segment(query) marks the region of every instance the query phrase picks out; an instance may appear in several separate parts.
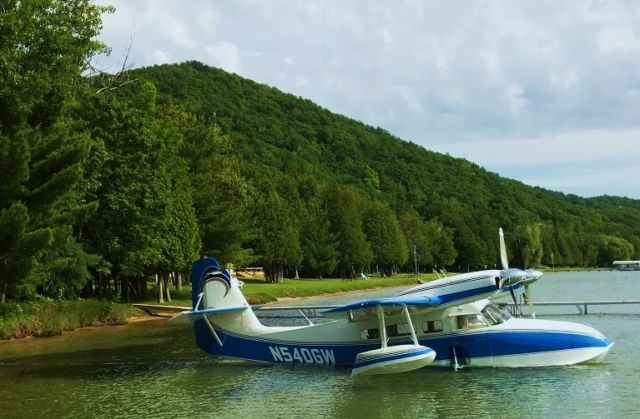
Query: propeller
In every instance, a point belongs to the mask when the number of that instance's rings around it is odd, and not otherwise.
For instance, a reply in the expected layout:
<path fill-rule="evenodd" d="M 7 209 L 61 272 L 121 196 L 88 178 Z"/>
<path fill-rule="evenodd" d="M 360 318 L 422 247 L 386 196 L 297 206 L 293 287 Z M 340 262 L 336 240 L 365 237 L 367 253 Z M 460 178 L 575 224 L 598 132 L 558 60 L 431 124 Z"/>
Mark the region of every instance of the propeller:
<path fill-rule="evenodd" d="M 501 259 L 502 270 L 500 272 L 500 278 L 499 287 L 509 287 L 509 291 L 514 302 L 516 312 L 521 311 L 519 302 L 518 302 L 514 291 L 524 285 L 524 290 L 523 299 L 529 306 L 533 317 L 535 318 L 535 314 L 532 307 L 533 301 L 532 293 L 530 289 L 530 285 L 539 279 L 544 273 L 530 268 L 525 271 L 520 269 L 509 268 L 503 229 L 499 227 L 500 260 Z"/>

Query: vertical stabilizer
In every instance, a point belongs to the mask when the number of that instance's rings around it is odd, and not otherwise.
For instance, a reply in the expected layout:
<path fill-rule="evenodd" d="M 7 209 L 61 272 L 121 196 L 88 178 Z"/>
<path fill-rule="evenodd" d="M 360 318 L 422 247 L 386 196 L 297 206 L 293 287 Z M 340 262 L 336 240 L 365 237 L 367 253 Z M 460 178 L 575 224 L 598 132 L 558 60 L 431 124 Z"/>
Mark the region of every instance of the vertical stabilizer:
<path fill-rule="evenodd" d="M 216 308 L 216 312 L 202 315 L 194 324 L 197 345 L 206 351 L 213 354 L 219 354 L 224 344 L 224 334 L 219 338 L 215 330 L 246 334 L 252 334 L 263 328 L 240 289 L 238 280 L 225 269 L 221 268 L 219 263 L 215 258 L 205 257 L 194 263 L 191 274 L 192 284 L 192 303 L 194 311 L 202 311 Z M 239 306 L 248 308 L 245 310 L 237 310 Z M 229 311 L 223 310 L 229 307 Z"/>
<path fill-rule="evenodd" d="M 205 257 L 194 263 L 192 270 L 192 302 L 194 310 L 243 306 L 249 306 L 239 287 L 238 280 L 230 274 L 228 270 L 221 268 L 219 263 L 215 258 Z M 201 300 L 200 307 L 195 307 L 200 299 L 200 294 L 204 294 Z"/>

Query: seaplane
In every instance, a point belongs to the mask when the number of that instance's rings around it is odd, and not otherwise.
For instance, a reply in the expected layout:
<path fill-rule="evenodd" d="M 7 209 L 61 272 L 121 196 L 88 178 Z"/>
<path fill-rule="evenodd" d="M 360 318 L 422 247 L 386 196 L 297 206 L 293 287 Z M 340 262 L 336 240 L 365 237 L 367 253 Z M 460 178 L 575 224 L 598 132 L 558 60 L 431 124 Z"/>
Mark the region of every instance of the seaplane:
<path fill-rule="evenodd" d="M 200 348 L 211 355 L 269 363 L 321 365 L 350 368 L 352 376 L 358 376 L 406 372 L 429 366 L 449 367 L 456 370 L 467 367 L 540 367 L 602 362 L 614 343 L 593 328 L 579 323 L 516 317 L 490 300 L 508 293 L 515 297 L 517 291 L 529 286 L 543 275 L 539 271 L 508 268 L 503 236 L 500 230 L 500 243 L 503 268 L 458 274 L 414 286 L 389 297 L 369 298 L 340 305 L 312 306 L 319 310 L 324 320 L 314 322 L 305 317 L 308 324 L 292 326 L 266 326 L 255 313 L 261 309 L 251 307 L 242 292 L 237 279 L 214 258 L 207 256 L 194 263 L 191 274 L 193 307 L 174 316 L 170 321 L 192 323 L 195 331 L 195 341 Z"/>

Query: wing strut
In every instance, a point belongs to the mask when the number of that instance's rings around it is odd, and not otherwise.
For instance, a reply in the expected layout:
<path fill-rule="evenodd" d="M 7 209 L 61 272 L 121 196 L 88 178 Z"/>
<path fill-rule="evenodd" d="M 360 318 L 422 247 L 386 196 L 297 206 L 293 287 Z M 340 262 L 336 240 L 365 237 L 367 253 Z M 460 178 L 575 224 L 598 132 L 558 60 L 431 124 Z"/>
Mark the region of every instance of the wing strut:
<path fill-rule="evenodd" d="M 381 340 L 381 347 L 386 349 L 387 345 L 387 337 L 386 326 L 384 316 L 384 310 L 381 305 L 377 305 L 377 312 L 379 323 L 379 332 Z"/>
<path fill-rule="evenodd" d="M 201 316 L 210 331 L 216 342 L 221 348 L 223 345 L 219 337 L 215 331 L 215 330 L 206 315 L 207 314 L 204 314 Z"/>
<path fill-rule="evenodd" d="M 403 305 L 403 312 L 410 329 L 412 340 L 415 345 L 419 345 L 416 333 L 407 307 L 406 305 L 407 304 Z"/>

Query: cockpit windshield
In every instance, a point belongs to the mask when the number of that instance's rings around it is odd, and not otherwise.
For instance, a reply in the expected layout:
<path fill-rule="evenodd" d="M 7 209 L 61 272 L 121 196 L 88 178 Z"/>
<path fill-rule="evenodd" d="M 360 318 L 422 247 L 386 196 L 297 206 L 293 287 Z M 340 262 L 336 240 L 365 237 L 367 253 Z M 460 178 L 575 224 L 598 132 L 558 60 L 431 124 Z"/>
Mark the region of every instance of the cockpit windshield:
<path fill-rule="evenodd" d="M 503 323 L 511 318 L 511 315 L 505 310 L 501 309 L 492 303 L 486 305 L 482 312 L 487 321 L 492 325 L 500 324 Z"/>
<path fill-rule="evenodd" d="M 458 324 L 458 329 L 472 329 L 476 328 L 485 327 L 489 325 L 489 324 L 485 318 L 481 313 L 477 313 L 471 314 L 457 316 Z"/>

